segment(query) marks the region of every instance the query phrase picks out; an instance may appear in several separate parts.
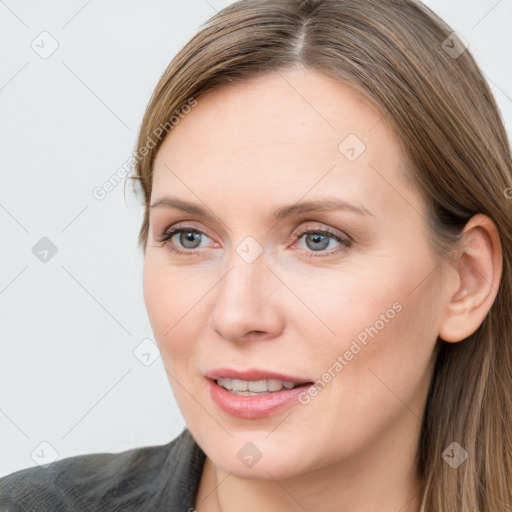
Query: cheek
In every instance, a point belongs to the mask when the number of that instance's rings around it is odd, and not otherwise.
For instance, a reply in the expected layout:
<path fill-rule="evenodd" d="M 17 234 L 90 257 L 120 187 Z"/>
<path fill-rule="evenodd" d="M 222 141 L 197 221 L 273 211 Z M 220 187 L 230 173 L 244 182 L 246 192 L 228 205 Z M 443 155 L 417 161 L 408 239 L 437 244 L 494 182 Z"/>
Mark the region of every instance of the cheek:
<path fill-rule="evenodd" d="M 412 400 L 416 389 L 424 386 L 423 377 L 428 368 L 437 338 L 440 311 L 437 291 L 441 284 L 435 274 L 425 279 L 430 267 L 428 261 L 395 261 L 388 269 L 371 272 L 371 265 L 367 270 L 340 274 L 328 283 L 320 282 L 314 294 L 312 288 L 300 290 L 308 299 L 308 305 L 324 323 L 325 327 L 312 317 L 307 322 L 305 314 L 300 320 L 298 313 L 296 329 L 304 340 L 311 340 L 304 355 L 320 380 L 319 393 L 332 402 L 348 402 L 365 417 L 372 406 L 392 401 L 400 403 L 393 394 Z"/>
<path fill-rule="evenodd" d="M 145 261 L 143 277 L 143 287 L 144 299 L 148 316 L 164 365 L 168 372 L 181 373 L 187 368 L 192 367 L 196 364 L 195 355 L 197 347 L 194 341 L 200 339 L 200 331 L 204 331 L 208 324 L 205 312 L 208 308 L 209 300 L 207 293 L 213 284 L 207 279 L 202 280 L 198 277 L 198 273 L 182 267 L 175 267 L 171 269 L 157 259 L 152 260 L 150 256 Z M 189 371 L 197 372 L 197 367 Z"/>
<path fill-rule="evenodd" d="M 310 311 L 300 305 L 289 309 L 290 317 L 296 324 L 296 330 L 304 341 L 311 339 L 311 333 L 316 332 L 316 351 L 317 357 L 312 360 L 319 360 L 318 355 L 323 353 L 330 355 L 349 350 L 351 340 L 357 339 L 362 343 L 370 339 L 377 329 L 378 332 L 389 330 L 389 325 L 396 322 L 402 313 L 404 300 L 406 293 L 404 284 L 398 279 L 390 279 L 385 272 L 380 275 L 370 268 L 346 271 L 326 272 L 322 275 L 294 278 L 294 292 L 307 306 Z"/>
<path fill-rule="evenodd" d="M 180 325 L 180 319 L 186 319 L 186 306 L 189 300 L 190 292 L 185 295 L 185 289 L 176 272 L 170 272 L 162 268 L 158 265 L 152 263 L 151 259 L 146 259 L 144 268 L 143 281 L 143 289 L 145 305 L 154 335 L 158 344 L 162 351 L 175 337 L 176 331 Z"/>
<path fill-rule="evenodd" d="M 430 270 L 436 266 L 428 251 L 418 247 L 415 254 L 410 251 L 403 251 L 366 258 L 360 258 L 347 270 L 343 270 L 324 275 L 311 276 L 317 279 L 298 279 L 298 295 L 304 298 L 310 308 L 325 325 L 326 344 L 321 345 L 338 351 L 350 350 L 351 341 L 356 340 L 362 347 L 369 347 L 372 341 L 392 339 L 397 350 L 402 344 L 410 349 L 424 337 L 430 338 L 434 335 L 436 320 L 439 314 L 439 297 L 436 291 L 440 289 L 439 277 Z M 304 315 L 302 322 L 306 324 Z"/>
<path fill-rule="evenodd" d="M 340 420 L 353 440 L 374 438 L 400 415 L 414 413 L 419 419 L 422 414 L 431 374 L 432 355 L 437 338 L 436 325 L 437 306 L 430 289 L 423 289 L 410 294 L 411 287 L 404 285 L 393 288 L 391 293 L 376 290 L 373 300 L 363 307 L 355 301 L 343 301 L 344 310 L 338 317 L 336 341 L 330 345 L 330 353 L 323 352 L 317 368 L 321 383 L 315 405 L 322 408 L 333 420 L 331 425 L 339 425 Z M 350 411 L 350 419 L 334 420 L 340 411 Z M 313 351 L 309 356 L 314 360 Z"/>
<path fill-rule="evenodd" d="M 153 331 L 158 341 L 162 339 L 166 332 L 172 325 L 173 316 L 176 311 L 175 307 L 176 299 L 175 289 L 170 288 L 171 284 L 170 279 L 166 278 L 156 267 L 152 262 L 151 257 L 146 256 L 143 275 L 143 289 L 145 305 Z"/>

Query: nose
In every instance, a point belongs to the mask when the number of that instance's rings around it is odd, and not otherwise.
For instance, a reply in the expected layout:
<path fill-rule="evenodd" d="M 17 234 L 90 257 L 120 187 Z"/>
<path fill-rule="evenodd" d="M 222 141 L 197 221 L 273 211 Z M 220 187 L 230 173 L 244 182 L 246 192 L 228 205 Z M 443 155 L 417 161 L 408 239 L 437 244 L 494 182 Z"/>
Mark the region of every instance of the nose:
<path fill-rule="evenodd" d="M 231 262 L 227 272 L 217 285 L 215 298 L 209 321 L 210 328 L 227 341 L 239 342 L 257 339 L 261 340 L 275 338 L 282 331 L 284 323 L 282 304 L 279 304 L 280 297 L 279 288 L 282 284 L 267 266 L 263 254 L 250 264 L 235 255 Z"/>

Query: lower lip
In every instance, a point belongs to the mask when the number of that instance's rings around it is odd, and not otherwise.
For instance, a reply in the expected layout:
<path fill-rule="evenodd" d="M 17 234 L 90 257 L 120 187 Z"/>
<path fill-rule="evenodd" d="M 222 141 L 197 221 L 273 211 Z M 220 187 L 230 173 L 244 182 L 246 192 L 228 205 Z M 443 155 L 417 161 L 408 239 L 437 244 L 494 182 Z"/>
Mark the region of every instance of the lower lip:
<path fill-rule="evenodd" d="M 215 380 L 207 379 L 211 398 L 223 411 L 233 416 L 248 419 L 254 419 L 267 417 L 275 413 L 296 402 L 300 393 L 305 392 L 311 384 L 300 386 L 296 388 L 283 390 L 266 394 L 251 396 L 238 395 L 231 393 L 216 383 Z"/>

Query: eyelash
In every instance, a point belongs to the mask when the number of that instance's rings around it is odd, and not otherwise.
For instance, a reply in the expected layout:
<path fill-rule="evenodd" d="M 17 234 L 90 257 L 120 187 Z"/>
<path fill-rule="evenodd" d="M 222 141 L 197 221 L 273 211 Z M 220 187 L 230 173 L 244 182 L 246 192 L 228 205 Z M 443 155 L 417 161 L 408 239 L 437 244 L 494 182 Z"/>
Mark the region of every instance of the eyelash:
<path fill-rule="evenodd" d="M 306 234 L 317 234 L 326 235 L 340 243 L 347 248 L 351 246 L 352 241 L 348 236 L 344 237 L 326 228 L 318 229 L 307 229 L 303 228 L 296 233 L 290 238 L 297 242 Z M 191 232 L 209 236 L 203 232 L 193 227 L 184 225 L 186 226 L 178 226 L 169 231 L 165 231 L 163 235 L 157 241 L 161 243 L 170 241 L 174 235 L 184 232 Z M 339 247 L 326 252 L 322 251 L 310 251 L 304 250 L 306 253 L 306 257 L 310 258 L 325 257 L 330 256 L 338 252 L 343 249 L 339 248 Z M 178 249 L 169 244 L 168 250 L 172 253 L 183 255 L 191 255 L 198 251 L 191 249 L 186 250 Z M 322 254 L 318 256 L 317 254 Z"/>

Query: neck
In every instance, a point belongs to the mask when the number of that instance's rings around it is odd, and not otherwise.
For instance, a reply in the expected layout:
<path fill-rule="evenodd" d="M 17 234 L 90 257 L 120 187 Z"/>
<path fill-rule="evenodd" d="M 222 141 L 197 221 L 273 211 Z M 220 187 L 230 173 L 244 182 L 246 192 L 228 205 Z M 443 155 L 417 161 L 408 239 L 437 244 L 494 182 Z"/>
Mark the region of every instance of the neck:
<path fill-rule="evenodd" d="M 319 512 L 420 512 L 422 495 L 422 483 L 417 467 L 417 450 L 421 428 L 418 418 L 405 409 L 400 428 L 392 424 L 383 435 L 376 436 L 376 441 L 365 449 L 334 465 L 278 480 L 268 471 L 269 479 L 262 480 L 239 478 L 216 467 L 210 459 L 206 458 L 196 500 L 196 509 L 200 512 L 239 512 L 242 502 L 244 512 L 255 512 L 263 510 L 271 512 L 284 510 L 297 511 L 312 510 Z"/>

